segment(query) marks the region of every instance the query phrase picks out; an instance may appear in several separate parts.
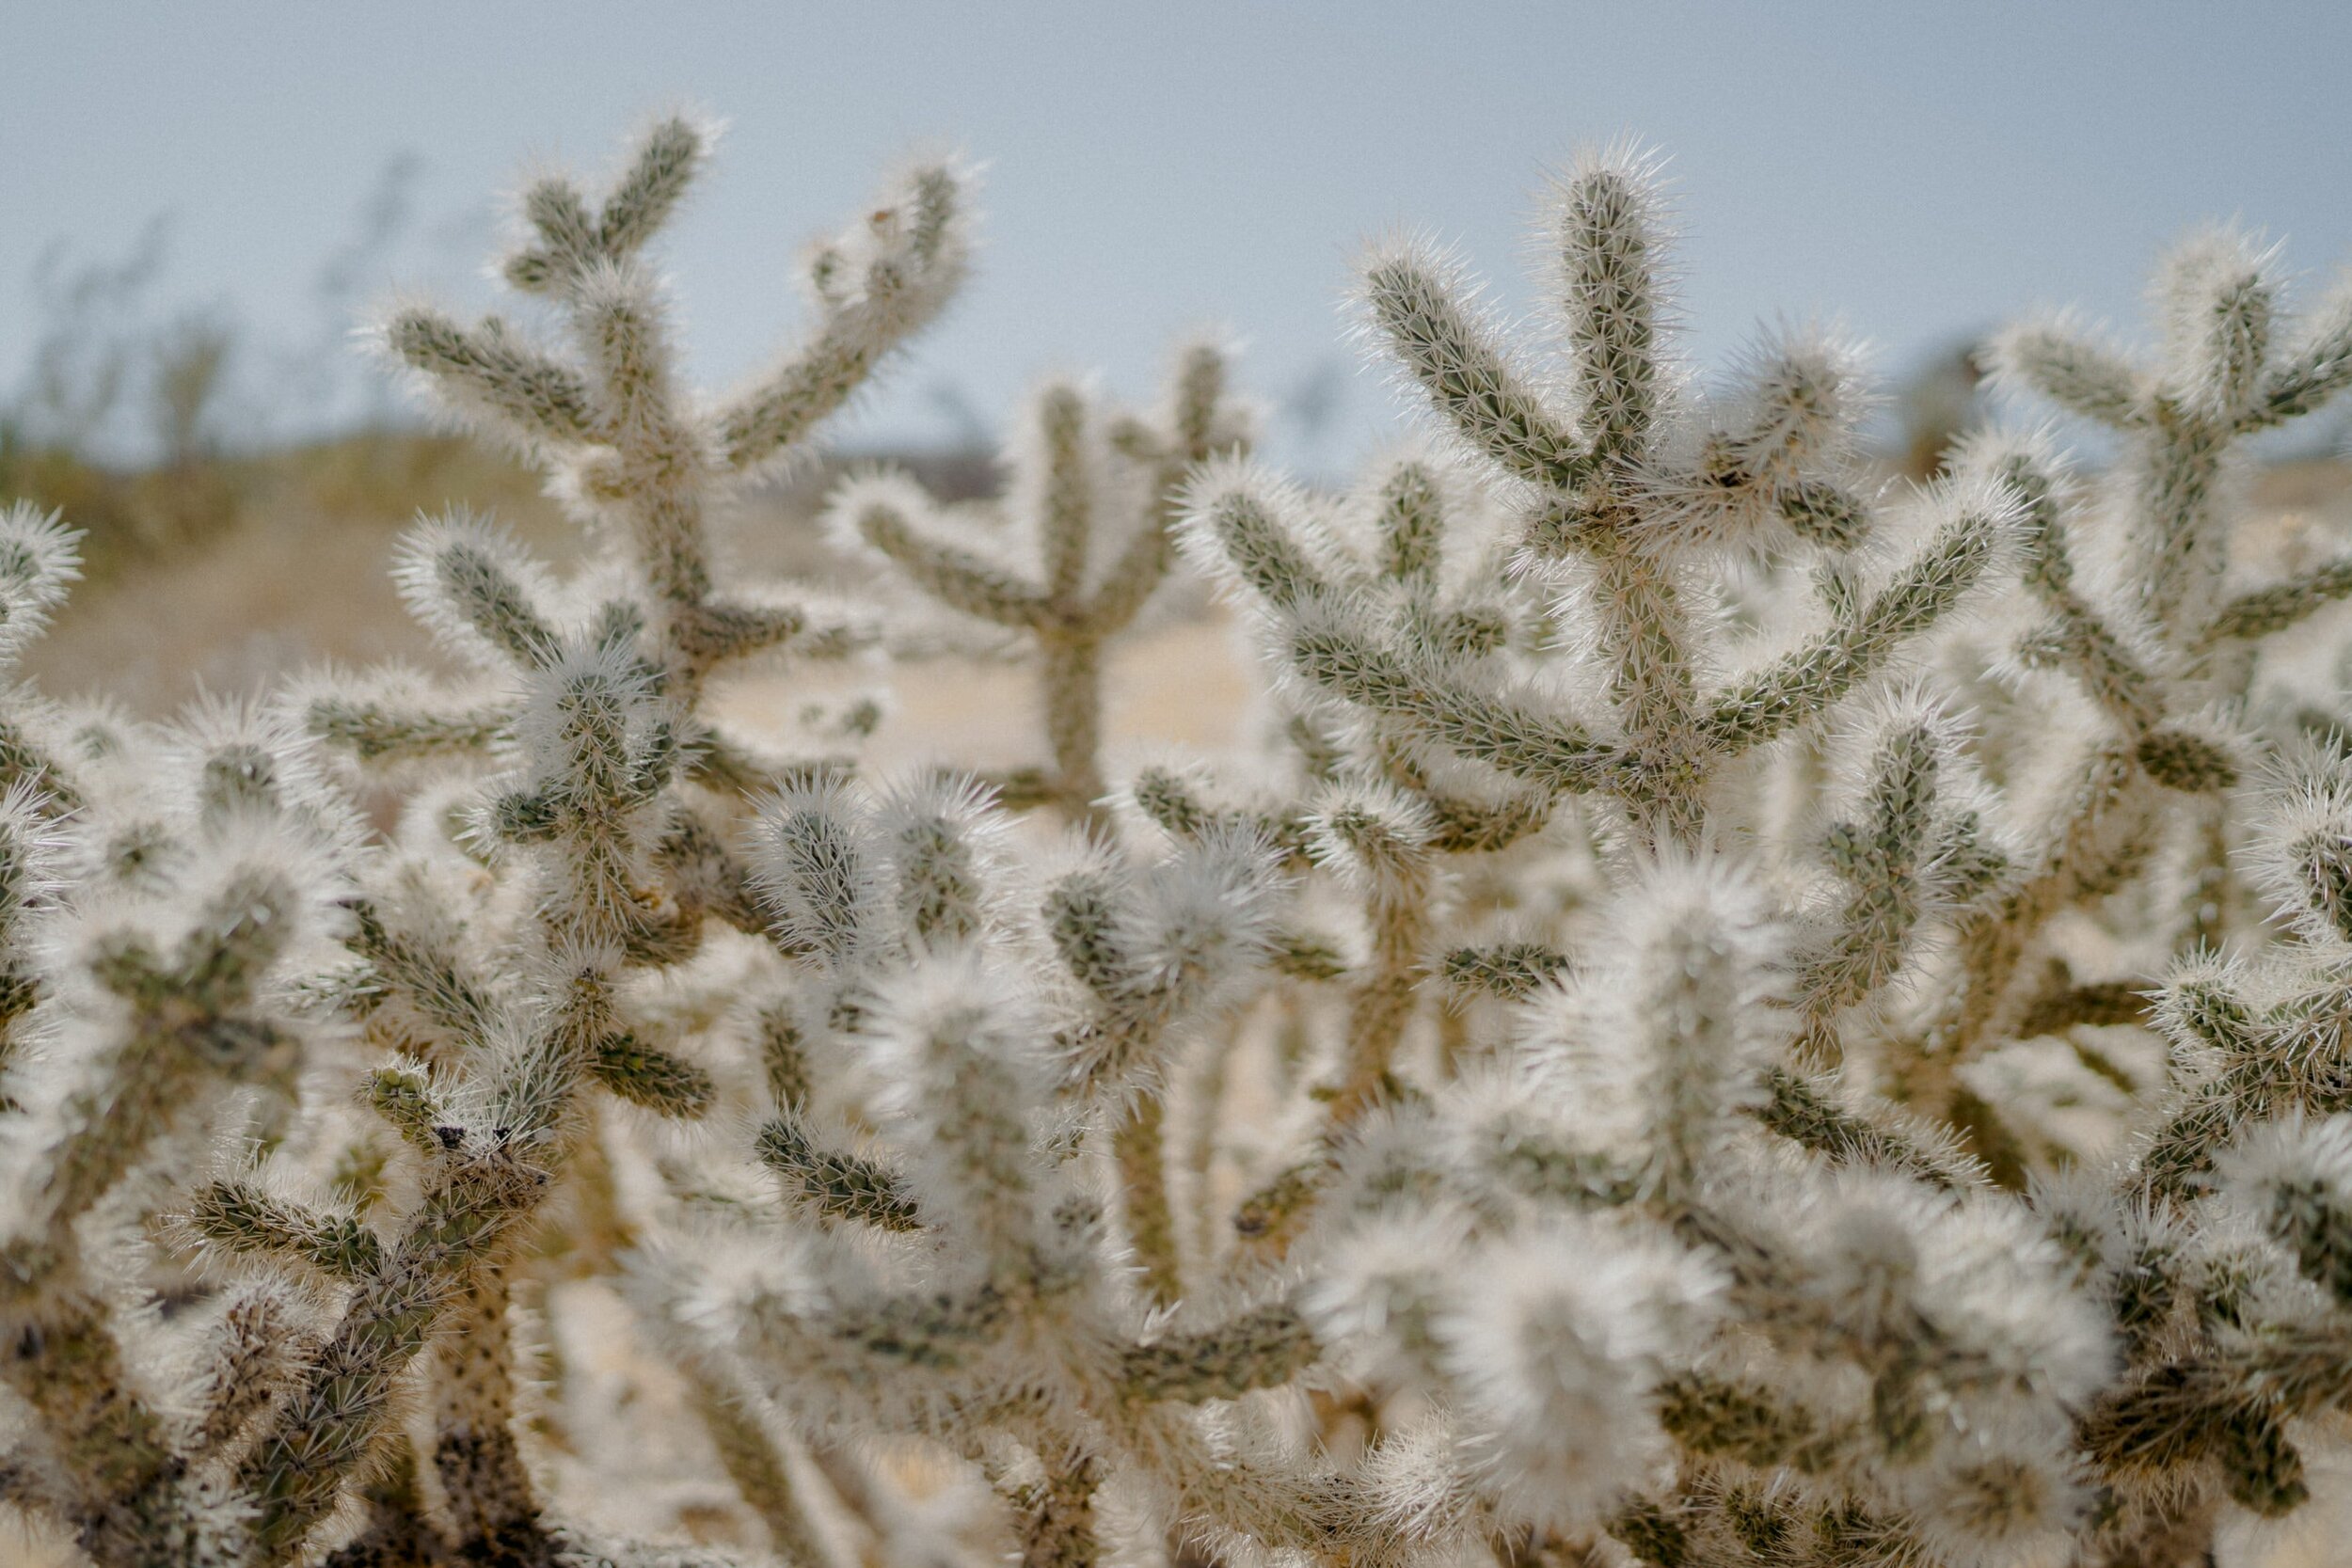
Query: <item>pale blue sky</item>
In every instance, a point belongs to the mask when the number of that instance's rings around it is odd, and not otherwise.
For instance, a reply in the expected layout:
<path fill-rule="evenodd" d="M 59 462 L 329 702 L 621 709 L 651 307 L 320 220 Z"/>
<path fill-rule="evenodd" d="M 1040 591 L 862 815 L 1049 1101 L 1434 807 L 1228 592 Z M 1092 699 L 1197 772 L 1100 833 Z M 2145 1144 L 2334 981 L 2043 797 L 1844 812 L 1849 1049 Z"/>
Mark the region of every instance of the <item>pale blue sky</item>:
<path fill-rule="evenodd" d="M 671 244 L 698 372 L 725 379 L 758 364 L 799 309 L 784 282 L 799 242 L 857 211 L 873 174 L 915 141 L 951 139 L 988 163 L 983 261 L 963 303 L 841 435 L 851 440 L 936 437 L 948 428 L 930 389 L 953 382 L 993 416 L 1041 369 L 1100 365 L 1117 388 L 1141 391 L 1169 334 L 1211 318 L 1250 340 L 1249 379 L 1279 393 L 1346 350 L 1337 303 L 1362 237 L 1406 223 L 1461 242 L 1515 302 L 1531 196 L 1547 160 L 1628 132 L 1669 150 L 1685 231 L 1683 308 L 1702 360 L 1734 349 L 1759 318 L 1833 314 L 1875 343 L 1893 371 L 1955 336 L 2034 304 L 2071 302 L 2129 321 L 2153 250 L 2198 218 L 2236 215 L 2286 239 L 2289 264 L 2318 275 L 2352 258 L 2352 5 L 2305 4 L 1242 4 L 690 5 L 610 3 L 156 4 L 5 0 L 0 22 L 0 387 L 16 381 L 32 343 L 29 281 L 43 248 L 62 240 L 84 257 L 120 253 L 152 214 L 174 213 L 166 296 L 220 303 L 265 340 L 319 335 L 313 281 L 378 171 L 404 150 L 422 159 L 416 204 L 442 238 L 418 236 L 389 259 L 405 274 L 455 277 L 453 240 L 532 155 L 599 165 L 645 111 L 691 100 L 731 122 L 722 162 Z M 1380 384 L 1350 375 L 1337 448 L 1371 437 L 1388 402 Z"/>

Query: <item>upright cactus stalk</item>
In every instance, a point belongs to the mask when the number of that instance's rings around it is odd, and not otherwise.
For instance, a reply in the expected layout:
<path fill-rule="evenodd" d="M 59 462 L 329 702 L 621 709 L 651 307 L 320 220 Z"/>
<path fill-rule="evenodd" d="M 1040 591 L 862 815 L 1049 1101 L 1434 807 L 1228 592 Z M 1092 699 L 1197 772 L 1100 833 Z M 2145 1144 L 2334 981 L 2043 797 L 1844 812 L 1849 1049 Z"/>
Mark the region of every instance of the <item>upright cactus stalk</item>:
<path fill-rule="evenodd" d="M 1019 771 L 1002 784 L 1009 801 L 1055 805 L 1066 816 L 1099 823 L 1106 787 L 1101 768 L 1104 645 L 1132 623 L 1162 582 L 1174 557 L 1170 534 L 1180 481 L 1191 466 L 1247 447 L 1248 415 L 1228 391 L 1228 355 L 1205 341 L 1179 352 L 1163 409 L 1151 419 L 1105 408 L 1078 386 L 1058 382 L 1044 387 L 1032 401 L 1024 440 L 1008 458 L 1017 510 L 1012 531 L 1034 564 L 998 558 L 1011 540 L 990 541 L 988 522 L 969 515 L 946 516 L 908 480 L 884 476 L 845 486 L 830 502 L 839 535 L 882 556 L 919 593 L 953 611 L 1020 635 L 1033 647 L 1050 767 Z M 946 536 L 960 523 L 962 540 Z"/>
<path fill-rule="evenodd" d="M 2179 869 L 2178 917 L 2153 933 L 2182 955 L 2228 942 L 2257 909 L 2229 867 L 2246 834 L 2228 796 L 2263 748 L 2262 717 L 2246 709 L 2262 643 L 2352 592 L 2352 565 L 2335 560 L 2289 579 L 2247 584 L 2232 544 L 2244 514 L 2229 505 L 2245 436 L 2314 410 L 2352 382 L 2352 302 L 2337 297 L 2291 338 L 2280 333 L 2280 286 L 2272 257 L 2237 233 L 2215 230 L 2191 238 L 2164 261 L 2154 291 L 2164 344 L 2161 362 L 2143 369 L 2068 320 L 2025 325 L 2000 335 L 1988 355 L 1997 380 L 2113 429 L 2124 442 L 2111 505 L 2123 522 L 2104 574 L 2081 562 L 2088 504 L 2046 438 L 1984 436 L 1963 451 L 1963 468 L 2006 485 L 2024 501 L 2024 601 L 2034 617 L 2014 646 L 2018 662 L 2065 678 L 2095 709 L 2095 742 L 2033 821 L 2022 873 L 1984 904 L 1962 933 L 1961 970 L 1932 1027 L 1932 1060 L 1911 1095 L 1940 1111 L 1950 1108 L 1952 1067 L 2030 1023 L 2063 1018 L 2076 987 L 2064 957 L 2052 957 L 2044 935 L 2054 919 L 2172 865 Z"/>
<path fill-rule="evenodd" d="M 501 266 L 509 286 L 551 304 L 568 329 L 574 358 L 561 358 L 498 316 L 468 327 L 428 306 L 399 309 L 383 325 L 386 350 L 423 377 L 447 408 L 532 460 L 576 519 L 620 544 L 646 625 L 647 655 L 672 702 L 691 712 L 710 673 L 723 664 L 779 648 L 836 652 L 854 641 L 853 630 L 799 597 L 722 592 L 707 529 L 709 510 L 742 482 L 790 461 L 824 419 L 844 404 L 904 340 L 934 319 L 962 278 L 967 249 L 962 173 L 949 162 L 914 166 L 859 227 L 813 249 L 804 278 L 818 317 L 812 332 L 768 373 L 714 404 L 693 399 L 676 383 L 664 284 L 644 253 L 704 166 L 716 128 L 683 116 L 653 124 L 600 201 L 592 203 L 568 177 L 538 180 L 521 198 L 527 236 Z M 728 787 L 756 788 L 760 776 L 753 761 L 703 720 L 683 736 L 695 777 Z"/>

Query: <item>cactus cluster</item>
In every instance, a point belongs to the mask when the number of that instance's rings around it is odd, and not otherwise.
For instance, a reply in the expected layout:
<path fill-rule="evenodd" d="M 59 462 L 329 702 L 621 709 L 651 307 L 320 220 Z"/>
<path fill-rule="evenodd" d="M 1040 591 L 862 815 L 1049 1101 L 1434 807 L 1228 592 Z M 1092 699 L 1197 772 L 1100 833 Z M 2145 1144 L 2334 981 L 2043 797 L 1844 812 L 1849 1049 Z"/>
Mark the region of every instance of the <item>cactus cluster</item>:
<path fill-rule="evenodd" d="M 419 522 L 396 578 L 458 674 L 328 672 L 163 723 L 0 693 L 0 1499 L 107 1568 L 913 1564 L 1990 1568 L 2198 1564 L 2289 1525 L 2352 1432 L 2352 555 L 2290 563 L 2246 529 L 2244 442 L 2352 387 L 2352 295 L 2293 315 L 2273 257 L 2235 231 L 2200 234 L 2165 261 L 2147 361 L 2063 319 L 2005 333 L 1989 353 L 2001 382 L 2114 433 L 2103 469 L 2070 459 L 2050 426 L 1972 436 L 1924 488 L 1877 477 L 1857 356 L 1826 332 L 1771 333 L 1713 386 L 1675 356 L 1669 220 L 1653 162 L 1614 149 L 1564 169 L 1545 198 L 1541 324 L 1506 325 L 1454 260 L 1420 242 L 1377 247 L 1360 265 L 1361 334 L 1427 413 L 1423 439 L 1329 494 L 1267 470 L 1221 347 L 1183 345 L 1162 406 L 1133 414 L 1070 382 L 1035 395 L 1001 506 L 942 506 L 896 474 L 854 475 L 826 507 L 870 602 L 742 585 L 711 525 L 946 306 L 966 269 L 970 174 L 923 164 L 803 264 L 812 326 L 772 371 L 723 398 L 681 384 L 650 245 L 709 153 L 709 126 L 658 122 L 601 190 L 555 175 L 529 185 L 503 280 L 534 302 L 526 322 L 393 309 L 378 342 L 443 407 L 537 465 L 591 547 L 562 574 L 462 510 Z M 729 727 L 713 679 L 744 663 L 878 656 L 918 602 L 986 627 L 1035 669 L 1046 756 L 1007 776 L 875 768 L 858 755 L 873 710 L 815 716 L 792 746 Z M 633 1352 L 674 1382 L 739 1528 L 691 1544 L 602 1528 L 552 1479 L 568 1413 L 546 1392 L 552 1294 L 587 1280 L 626 1303 Z M 1120 768 L 1103 751 L 1103 652 L 1182 569 L 1216 585 L 1263 674 L 1258 745 L 1230 755 Z M 0 518 L 0 657 L 35 637 L 75 575 L 72 533 L 23 506 Z"/>

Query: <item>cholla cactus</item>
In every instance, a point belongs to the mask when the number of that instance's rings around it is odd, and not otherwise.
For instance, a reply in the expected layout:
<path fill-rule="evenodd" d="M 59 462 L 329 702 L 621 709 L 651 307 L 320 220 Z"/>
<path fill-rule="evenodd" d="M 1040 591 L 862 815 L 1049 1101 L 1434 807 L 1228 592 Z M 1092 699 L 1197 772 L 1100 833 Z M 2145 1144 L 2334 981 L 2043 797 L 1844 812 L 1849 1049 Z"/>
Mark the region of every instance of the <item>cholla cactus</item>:
<path fill-rule="evenodd" d="M 1638 157 L 1595 158 L 1561 184 L 1551 229 L 1565 388 L 1547 399 L 1471 307 L 1453 267 L 1418 244 L 1376 251 L 1364 269 L 1368 325 L 1466 449 L 1458 461 L 1407 457 L 1334 516 L 1250 468 L 1212 467 L 1196 483 L 1190 537 L 1200 557 L 1243 592 L 1265 626 L 1269 658 L 1298 702 L 1327 781 L 1296 818 L 1320 824 L 1311 847 L 1366 889 L 1375 960 L 1360 978 L 1332 1121 L 1339 1132 L 1375 1102 L 1397 1061 L 1419 973 L 1441 959 L 1436 938 L 1444 857 L 1543 859 L 1545 824 L 1565 816 L 1613 859 L 1672 857 L 1759 831 L 1757 752 L 1787 737 L 1849 730 L 1830 742 L 1862 771 L 1859 819 L 1824 824 L 1822 861 L 1854 891 L 1803 945 L 1802 1056 L 1835 1062 L 1840 1017 L 1864 1010 L 1931 927 L 1983 893 L 2003 859 L 1947 723 L 1915 694 L 1841 726 L 1853 698 L 1989 578 L 2017 521 L 2016 497 L 1990 481 L 1952 484 L 1912 498 L 1890 518 L 1858 484 L 1850 451 L 1860 399 L 1852 367 L 1831 341 L 1803 335 L 1768 341 L 1723 395 L 1690 400 L 1676 387 L 1661 321 L 1661 217 L 1654 180 Z M 1812 557 L 1811 628 L 1756 657 L 1698 607 L 1729 557 L 1777 546 Z M 1538 988 L 1570 960 L 1546 941 L 1518 941 L 1443 953 L 1452 978 L 1509 996 Z M 1479 550 L 1477 522 L 1457 494 L 1484 472 L 1501 489 L 1509 546 Z M 1248 1222 L 1266 1229 L 1312 1186 L 1311 1164 L 1280 1174 Z M 1882 529 L 1917 539 L 1891 565 L 1871 544 Z M 1142 803 L 1176 827 L 1161 790 Z"/>
<path fill-rule="evenodd" d="M 521 199 L 528 234 L 502 265 L 509 285 L 551 302 L 565 320 L 578 358 L 567 364 L 496 316 L 469 328 L 426 306 L 395 310 L 382 329 L 386 350 L 424 377 L 448 407 L 544 467 L 553 490 L 580 521 L 618 542 L 647 624 L 648 657 L 671 702 L 691 710 L 707 674 L 720 664 L 781 647 L 838 651 L 854 632 L 802 600 L 723 595 L 707 532 L 707 510 L 736 483 L 789 461 L 822 420 L 843 404 L 901 341 L 937 315 L 962 277 L 966 253 L 961 172 L 948 162 L 915 166 L 859 228 L 812 249 L 805 278 L 819 317 L 815 332 L 772 371 L 728 398 L 702 406 L 675 383 L 664 291 L 644 250 L 676 208 L 706 158 L 715 128 L 680 117 L 657 123 L 595 209 L 568 178 L 537 181 Z M 758 787 L 761 770 L 704 721 L 684 736 L 695 777 L 739 788 Z M 389 735 L 373 740 L 379 751 L 398 744 Z"/>
<path fill-rule="evenodd" d="M 532 235 L 506 264 L 511 282 L 552 298 L 571 320 L 581 361 L 564 364 L 496 320 L 467 329 L 424 308 L 395 312 L 385 340 L 455 404 L 545 463 L 557 488 L 614 546 L 612 567 L 561 585 L 487 526 L 460 515 L 422 525 L 405 551 L 400 580 L 421 617 L 482 673 L 477 689 L 441 692 L 407 676 L 326 682 L 270 714 L 223 716 L 154 739 L 38 711 L 10 731 L 10 916 L 55 927 L 49 968 L 18 977 L 42 1053 L 11 1137 L 27 1201 L 8 1244 L 10 1376 L 32 1416 L 11 1494 L 48 1508 L 100 1561 L 280 1562 L 342 1535 L 346 1556 L 397 1560 L 454 1551 L 518 1561 L 595 1555 L 581 1536 L 548 1517 L 513 1432 L 519 1370 L 511 1309 L 534 1285 L 526 1241 L 612 1252 L 596 1086 L 671 1118 L 708 1111 L 716 1084 L 630 1002 L 637 976 L 692 958 L 710 917 L 765 929 L 716 804 L 779 777 L 698 714 L 705 679 L 723 661 L 793 644 L 836 652 L 852 631 L 803 604 L 718 594 L 703 525 L 706 505 L 795 446 L 954 286 L 964 246 L 957 174 L 942 165 L 915 169 L 897 200 L 811 262 L 821 320 L 812 342 L 742 396 L 706 409 L 676 388 L 645 247 L 702 160 L 707 130 L 673 119 L 656 125 L 598 205 L 554 178 L 526 195 Z M 178 1243 L 234 1280 L 186 1345 L 113 1302 L 100 1259 L 143 1207 L 176 1215 Z M 303 730 L 372 764 L 453 756 L 472 773 L 423 790 L 391 843 L 367 849 L 339 791 L 323 782 Z M 72 562 L 55 526 L 19 511 L 8 519 L 10 651 L 56 600 Z M 157 752 L 187 799 L 138 805 L 126 774 Z M 427 1362 L 423 1449 L 408 1458 L 413 1391 Z M 260 1084 L 272 1104 L 223 1104 L 210 1085 Z M 57 858 L 79 872 L 54 911 L 41 866 Z M 89 758 L 78 767 L 40 742 L 62 730 Z M 197 1369 L 188 1392 L 158 1384 L 184 1363 Z"/>
<path fill-rule="evenodd" d="M 707 131 L 663 120 L 596 200 L 563 178 L 533 184 L 505 277 L 569 325 L 571 356 L 413 306 L 382 337 L 444 402 L 539 462 L 597 550 L 567 579 L 461 510 L 421 523 L 396 567 L 406 598 L 468 673 L 331 675 L 154 727 L 9 690 L 0 708 L 0 1380 L 9 1388 L 0 1494 L 107 1568 L 717 1563 L 767 1550 L 804 1568 L 951 1563 L 1655 1564 L 1655 1568 L 2101 1568 L 2196 1562 L 2304 1509 L 2352 1400 L 2352 784 L 2335 705 L 2271 659 L 2288 627 L 2331 655 L 2352 571 L 2265 574 L 2228 485 L 2232 443 L 2352 383 L 2352 315 L 2339 302 L 2286 347 L 2267 258 L 2202 238 L 2165 271 L 2166 359 L 2147 372 L 2056 327 L 2006 338 L 2004 371 L 2125 436 L 2105 495 L 2040 435 L 1975 436 L 1938 485 L 1888 494 L 1859 453 L 1860 369 L 1826 334 L 1780 332 L 1706 392 L 1671 357 L 1665 226 L 1653 166 L 1618 152 L 1582 162 L 1548 197 L 1551 356 L 1517 343 L 1427 245 L 1384 246 L 1364 264 L 1366 326 L 1438 428 L 1342 496 L 1308 493 L 1250 462 L 1220 354 L 1187 349 L 1161 415 L 1118 415 L 1064 385 L 1038 396 L 1009 528 L 873 477 L 834 499 L 835 531 L 939 602 L 1024 638 L 1040 667 L 1051 763 L 1006 781 L 872 771 L 855 755 L 764 756 L 705 709 L 712 674 L 755 654 L 835 655 L 871 641 L 855 608 L 734 587 L 705 531 L 733 488 L 790 454 L 957 283 L 966 242 L 960 176 L 930 165 L 808 266 L 817 325 L 778 372 L 709 404 L 678 386 L 646 247 L 703 160 Z M 1268 752 L 1105 774 L 1100 659 L 1181 550 L 1237 600 L 1268 673 Z M 543 1329 L 581 1282 L 617 1292 L 731 1507 L 733 1547 L 645 1544 L 685 1525 L 635 1470 L 567 1494 L 549 1456 L 585 1444 Z M 22 507 L 0 515 L 0 658 L 38 630 L 73 574 L 71 535 Z M 2053 1118 L 2088 1074 L 2110 1114 Z"/>
<path fill-rule="evenodd" d="M 1043 727 L 1054 758 L 1048 770 L 1023 770 L 1005 782 L 1007 798 L 1017 803 L 1053 803 L 1072 815 L 1094 816 L 1105 787 L 1100 766 L 1103 644 L 1132 623 L 1165 578 L 1173 555 L 1170 534 L 1177 487 L 1189 467 L 1245 445 L 1247 415 L 1228 394 L 1228 355 L 1214 343 L 1200 342 L 1179 354 L 1164 410 L 1155 420 L 1102 410 L 1079 386 L 1055 382 L 1033 399 L 1025 441 L 1009 458 L 1019 506 L 1019 539 L 1039 559 L 1035 572 L 991 554 L 1003 522 L 973 515 L 918 522 L 936 510 L 910 481 L 886 476 L 846 486 L 832 500 L 837 531 L 882 557 L 930 599 L 986 624 L 1020 633 L 1035 644 Z M 969 544 L 942 538 L 952 520 Z"/>
<path fill-rule="evenodd" d="M 1191 845 L 1154 865 L 1130 866 L 1099 853 L 1025 901 L 996 863 L 1005 826 L 967 784 L 928 779 L 866 803 L 836 784 L 786 795 L 768 813 L 759 885 L 805 980 L 768 1035 L 778 1115 L 758 1132 L 757 1149 L 805 1229 L 736 1223 L 639 1261 L 639 1290 L 650 1302 L 819 1438 L 919 1433 L 983 1465 L 1010 1502 L 1025 1560 L 1088 1560 L 1098 1485 L 1118 1477 L 1194 1529 L 1238 1541 L 1311 1537 L 1317 1505 L 1305 1471 L 1234 1460 L 1228 1433 L 1191 1407 L 1292 1379 L 1315 1353 L 1296 1313 L 1279 1298 L 1158 1321 L 1133 1275 L 1089 1142 L 1117 1118 L 1174 1037 L 1212 1017 L 1260 959 L 1279 884 L 1272 852 L 1248 834 Z M 864 1151 L 816 1111 L 826 1062 L 866 1069 L 882 1142 Z"/>

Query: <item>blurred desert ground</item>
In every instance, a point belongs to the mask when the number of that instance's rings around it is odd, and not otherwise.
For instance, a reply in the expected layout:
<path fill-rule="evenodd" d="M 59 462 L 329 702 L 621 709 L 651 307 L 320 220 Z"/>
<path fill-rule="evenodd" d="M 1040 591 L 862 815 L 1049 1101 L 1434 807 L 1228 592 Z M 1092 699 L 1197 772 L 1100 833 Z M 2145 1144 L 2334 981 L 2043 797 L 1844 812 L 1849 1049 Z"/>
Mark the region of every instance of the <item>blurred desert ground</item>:
<path fill-rule="evenodd" d="M 109 696 L 143 716 L 163 717 L 195 698 L 256 692 L 282 675 L 328 663 L 347 669 L 390 659 L 434 668 L 437 651 L 401 606 L 389 574 L 396 541 L 420 510 L 460 504 L 495 516 L 542 556 L 560 562 L 578 558 L 583 543 L 521 469 L 445 436 L 378 433 L 245 462 L 234 482 L 248 497 L 238 516 L 202 539 L 126 550 L 98 540 L 93 569 L 26 660 L 26 671 L 53 697 Z M 723 698 L 728 715 L 756 732 L 782 724 L 808 703 L 886 686 L 891 697 L 875 749 L 884 761 L 951 757 L 992 769 L 1040 760 L 1024 670 L 1008 662 L 947 657 L 763 667 L 733 680 Z M 1108 704 L 1115 749 L 1159 743 L 1216 750 L 1232 741 L 1250 690 L 1228 627 L 1203 592 L 1180 583 L 1160 616 L 1113 653 Z M 725 550 L 739 568 L 756 577 L 801 577 L 854 595 L 864 586 L 822 544 L 817 515 L 824 492 L 849 464 L 837 458 L 750 496 L 717 526 Z M 900 454 L 892 460 L 950 497 L 986 493 L 993 467 L 980 454 Z"/>

